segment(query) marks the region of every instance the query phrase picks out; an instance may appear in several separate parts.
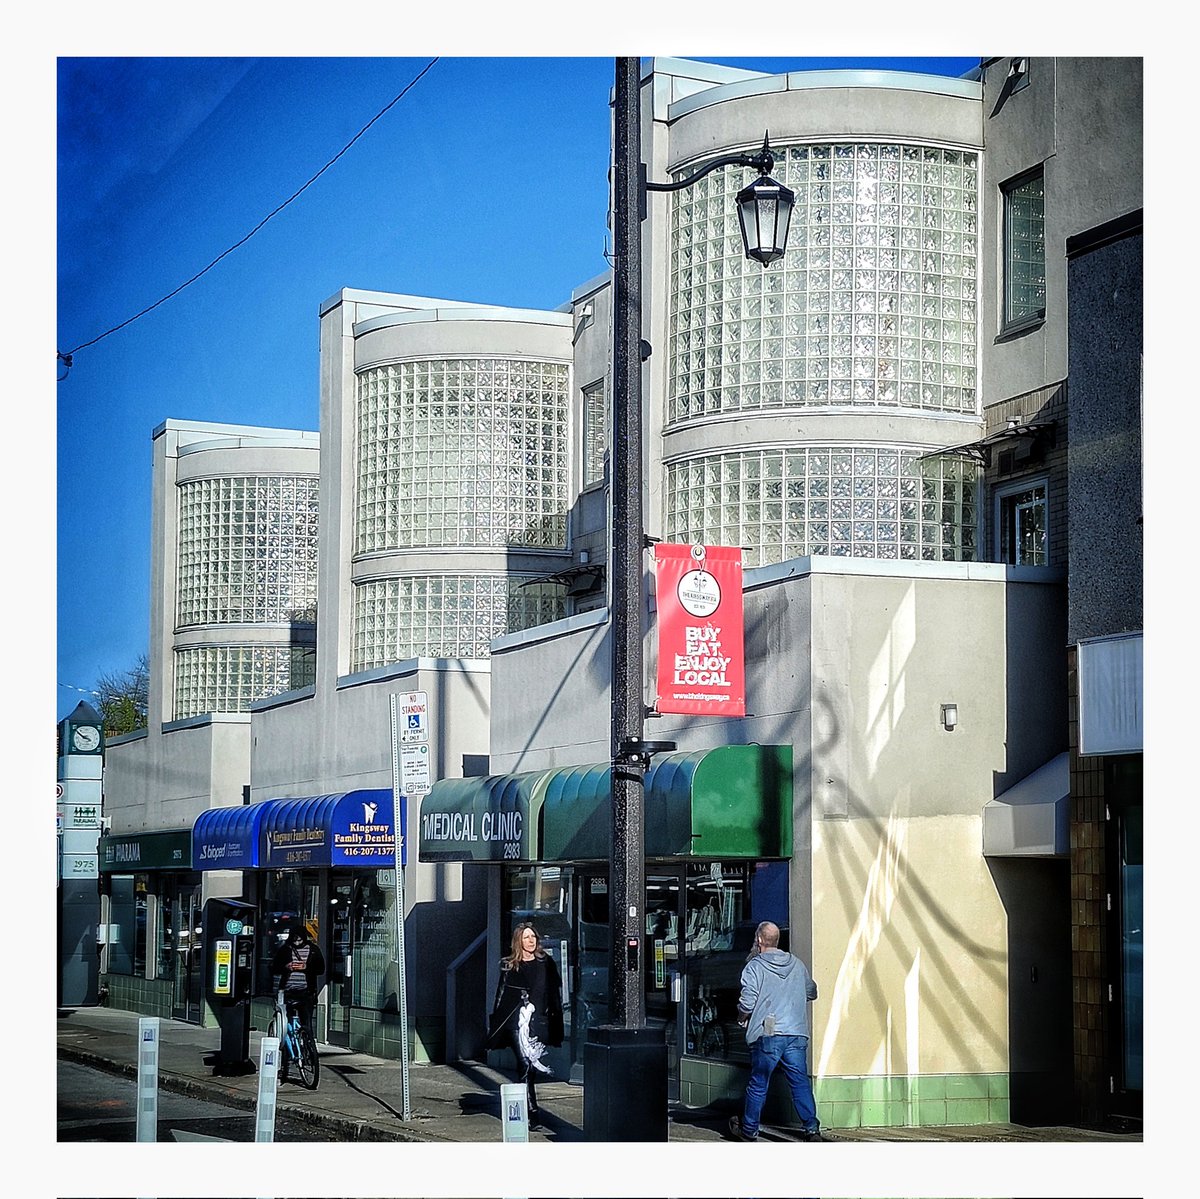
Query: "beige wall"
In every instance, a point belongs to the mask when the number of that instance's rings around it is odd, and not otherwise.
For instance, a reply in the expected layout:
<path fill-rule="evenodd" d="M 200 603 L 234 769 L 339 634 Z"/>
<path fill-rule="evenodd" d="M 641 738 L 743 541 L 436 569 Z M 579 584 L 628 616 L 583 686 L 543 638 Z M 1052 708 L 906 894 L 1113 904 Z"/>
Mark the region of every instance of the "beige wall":
<path fill-rule="evenodd" d="M 897 812 L 891 816 L 815 822 L 813 833 L 813 972 L 821 993 L 813 1008 L 813 1069 L 817 1077 L 889 1074 L 1002 1072 L 1008 1069 L 1008 986 L 1006 918 L 981 850 L 981 823 L 979 815 L 915 817 Z"/>

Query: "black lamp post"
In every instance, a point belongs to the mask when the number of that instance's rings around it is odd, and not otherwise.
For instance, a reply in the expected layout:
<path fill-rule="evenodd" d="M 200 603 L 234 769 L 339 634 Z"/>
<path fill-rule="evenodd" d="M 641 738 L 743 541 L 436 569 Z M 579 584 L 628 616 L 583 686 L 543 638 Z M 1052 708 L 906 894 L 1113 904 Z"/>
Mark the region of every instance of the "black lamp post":
<path fill-rule="evenodd" d="M 640 58 L 616 59 L 614 114 L 613 424 L 611 452 L 612 520 L 610 553 L 612 673 L 611 677 L 612 835 L 609 888 L 610 920 L 609 1024 L 590 1030 L 585 1048 L 584 1134 L 592 1141 L 665 1141 L 667 1137 L 667 1051 L 661 1031 L 645 1026 L 643 955 L 645 874 L 644 863 L 644 780 L 651 755 L 668 745 L 645 741 L 642 665 L 642 576 L 643 566 L 641 370 L 650 350 L 641 337 L 641 224 L 649 191 L 679 191 L 724 165 L 755 167 L 761 176 L 736 196 L 746 254 L 766 266 L 783 256 L 794 194 L 768 176 L 775 162 L 766 140 L 759 154 L 721 156 L 687 178 L 674 183 L 648 183 L 640 151 Z"/>

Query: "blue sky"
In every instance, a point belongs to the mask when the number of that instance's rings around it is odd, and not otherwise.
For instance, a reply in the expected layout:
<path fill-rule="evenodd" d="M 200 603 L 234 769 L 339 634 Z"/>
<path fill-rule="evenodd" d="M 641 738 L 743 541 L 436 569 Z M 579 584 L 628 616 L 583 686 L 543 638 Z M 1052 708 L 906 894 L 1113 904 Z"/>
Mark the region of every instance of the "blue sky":
<path fill-rule="evenodd" d="M 344 286 L 505 305 L 555 308 L 569 299 L 572 289 L 605 271 L 611 58 L 473 58 L 444 56 L 313 185 L 195 283 L 115 333 L 107 332 L 173 291 L 240 240 L 310 179 L 429 64 L 434 55 L 411 58 L 62 58 L 58 59 L 57 349 L 76 352 L 67 377 L 57 385 L 57 713 L 65 716 L 103 673 L 130 667 L 148 645 L 151 431 L 168 417 L 310 430 L 318 428 L 318 305 Z M 709 60 L 773 72 L 829 65 L 894 65 L 958 76 L 979 59 L 758 59 L 713 57 Z"/>

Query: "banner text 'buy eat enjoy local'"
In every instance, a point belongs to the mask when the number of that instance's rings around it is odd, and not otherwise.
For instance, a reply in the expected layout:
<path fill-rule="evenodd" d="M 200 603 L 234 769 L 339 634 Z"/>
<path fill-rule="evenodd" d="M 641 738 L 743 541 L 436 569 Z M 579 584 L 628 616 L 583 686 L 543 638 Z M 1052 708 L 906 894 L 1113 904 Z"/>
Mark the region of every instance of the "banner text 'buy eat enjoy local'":
<path fill-rule="evenodd" d="M 745 672 L 743 634 L 743 575 L 741 547 L 729 547 L 659 543 L 653 549 L 658 617 L 658 662 L 656 711 L 665 713 L 745 716 Z"/>

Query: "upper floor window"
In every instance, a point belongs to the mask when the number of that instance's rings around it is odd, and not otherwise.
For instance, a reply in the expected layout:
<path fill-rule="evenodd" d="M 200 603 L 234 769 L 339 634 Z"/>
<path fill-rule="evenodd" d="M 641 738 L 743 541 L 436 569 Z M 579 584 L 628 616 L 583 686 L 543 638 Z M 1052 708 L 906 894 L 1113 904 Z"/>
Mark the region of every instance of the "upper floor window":
<path fill-rule="evenodd" d="M 1045 314 L 1046 285 L 1045 254 L 1044 174 L 1041 166 L 1002 186 L 1004 222 L 1004 329 L 1042 319 Z"/>
<path fill-rule="evenodd" d="M 1047 490 L 1045 481 L 1025 482 L 1018 487 L 1000 492 L 997 497 L 998 511 L 998 556 L 1000 561 L 1012 565 L 1042 566 L 1048 564 Z"/>
<path fill-rule="evenodd" d="M 607 446 L 607 397 L 604 381 L 597 381 L 582 390 L 582 488 L 587 488 L 602 481 L 604 474 L 604 459 Z"/>

